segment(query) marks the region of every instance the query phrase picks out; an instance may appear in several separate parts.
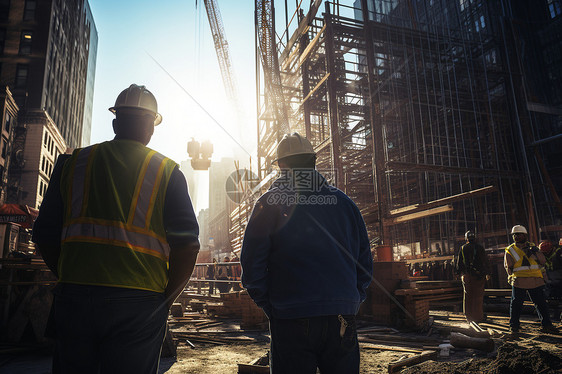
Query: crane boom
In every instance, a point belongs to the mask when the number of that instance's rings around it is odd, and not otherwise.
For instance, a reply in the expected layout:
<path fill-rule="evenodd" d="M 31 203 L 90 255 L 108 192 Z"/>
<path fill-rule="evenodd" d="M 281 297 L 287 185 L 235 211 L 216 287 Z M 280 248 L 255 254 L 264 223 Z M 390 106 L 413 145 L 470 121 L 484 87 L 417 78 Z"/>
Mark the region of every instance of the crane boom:
<path fill-rule="evenodd" d="M 233 72 L 232 67 L 227 39 L 226 38 L 222 19 L 218 5 L 215 0 L 204 0 L 204 2 L 211 30 L 220 70 L 227 98 L 236 106 L 238 99 L 238 94 Z"/>

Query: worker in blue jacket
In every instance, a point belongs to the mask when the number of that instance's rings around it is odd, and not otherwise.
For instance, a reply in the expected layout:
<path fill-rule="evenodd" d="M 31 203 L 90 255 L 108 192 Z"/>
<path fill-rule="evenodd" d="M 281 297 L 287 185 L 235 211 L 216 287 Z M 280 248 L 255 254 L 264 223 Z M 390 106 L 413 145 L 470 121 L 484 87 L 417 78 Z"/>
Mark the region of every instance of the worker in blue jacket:
<path fill-rule="evenodd" d="M 372 259 L 367 231 L 359 209 L 343 192 L 328 184 L 326 180 L 315 168 L 316 157 L 311 142 L 296 133 L 284 136 L 277 149 L 277 162 L 282 174 L 256 203 L 246 229 L 241 255 L 242 283 L 257 305 L 264 309 L 270 321 L 271 343 L 271 373 L 315 373 L 318 367 L 322 373 L 359 373 L 359 354 L 355 317 L 372 277 Z"/>

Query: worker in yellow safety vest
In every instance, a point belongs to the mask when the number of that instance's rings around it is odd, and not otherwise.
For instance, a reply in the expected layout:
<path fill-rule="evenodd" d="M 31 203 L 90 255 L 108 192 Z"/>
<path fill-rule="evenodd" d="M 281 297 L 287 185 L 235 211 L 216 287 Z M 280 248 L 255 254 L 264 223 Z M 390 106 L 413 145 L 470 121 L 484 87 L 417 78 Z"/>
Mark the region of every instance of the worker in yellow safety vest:
<path fill-rule="evenodd" d="M 546 259 L 545 268 L 546 276 L 546 283 L 545 292 L 550 308 L 554 313 L 552 315 L 554 320 L 558 321 L 562 320 L 562 317 L 560 312 L 562 304 L 561 305 L 562 295 L 562 247 L 555 247 L 550 240 L 543 240 L 539 245 L 539 250 L 542 252 Z"/>
<path fill-rule="evenodd" d="M 505 249 L 504 262 L 504 266 L 508 275 L 508 280 L 512 287 L 512 294 L 510 308 L 510 329 L 513 334 L 519 332 L 520 326 L 520 317 L 522 310 L 523 304 L 527 293 L 535 305 L 542 325 L 542 331 L 556 334 L 558 330 L 552 325 L 544 293 L 545 283 L 541 269 L 546 261 L 544 256 L 535 245 L 527 240 L 528 234 L 526 228 L 521 225 L 514 225 L 511 231 L 514 242 Z"/>
<path fill-rule="evenodd" d="M 56 341 L 53 373 L 156 373 L 170 306 L 185 286 L 193 270 L 199 248 L 197 223 L 187 189 L 185 178 L 174 161 L 146 147 L 161 119 L 154 95 L 144 87 L 133 84 L 119 94 L 111 110 L 116 117 L 112 125 L 116 136 L 113 140 L 74 150 L 72 154 L 59 157 L 34 227 L 33 238 L 46 264 L 58 278 L 50 321 L 50 332 Z"/>

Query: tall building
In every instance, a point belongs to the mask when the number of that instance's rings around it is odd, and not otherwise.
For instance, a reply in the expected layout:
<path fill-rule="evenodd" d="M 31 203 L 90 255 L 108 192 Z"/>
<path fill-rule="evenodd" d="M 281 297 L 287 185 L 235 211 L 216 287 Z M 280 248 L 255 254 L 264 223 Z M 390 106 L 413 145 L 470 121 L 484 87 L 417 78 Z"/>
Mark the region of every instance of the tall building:
<path fill-rule="evenodd" d="M 180 165 L 180 170 L 184 175 L 186 179 L 188 187 L 188 192 L 194 208 L 194 211 L 197 211 L 199 209 L 197 205 L 198 189 L 196 185 L 197 178 L 195 174 L 195 170 L 192 167 L 190 161 L 182 161 Z"/>
<path fill-rule="evenodd" d="M 86 90 L 84 104 L 84 116 L 82 132 L 82 138 L 81 145 L 84 146 L 90 145 L 91 141 L 92 114 L 93 110 L 94 85 L 95 81 L 95 74 L 97 51 L 98 37 L 91 9 L 86 1 L 86 18 L 92 30 L 89 34 L 90 38 L 88 50 L 87 79 L 86 77 Z"/>
<path fill-rule="evenodd" d="M 197 220 L 199 225 L 199 234 L 200 250 L 198 258 L 198 262 L 212 262 L 212 254 L 209 247 L 209 208 L 200 210 L 197 216 Z"/>
<path fill-rule="evenodd" d="M 213 256 L 218 257 L 218 253 L 231 253 L 231 246 L 229 236 L 230 217 L 229 200 L 226 188 L 226 182 L 230 174 L 235 171 L 234 159 L 230 158 L 222 158 L 220 162 L 212 162 L 209 171 L 209 206 L 208 219 L 209 231 L 208 235 L 209 239 L 209 245 L 213 252 Z"/>
<path fill-rule="evenodd" d="M 89 101 L 93 99 L 92 91 L 97 45 L 97 33 L 87 0 L 74 1 L 68 0 L 16 0 L 14 1 L 2 1 L 0 7 L 0 60 L 1 64 L 0 83 L 9 86 L 17 105 L 22 109 L 44 109 L 54 121 L 69 147 L 74 148 L 82 146 L 82 130 L 84 122 L 91 123 L 91 110 L 85 113 L 87 92 L 89 87 Z"/>
<path fill-rule="evenodd" d="M 12 146 L 15 134 L 15 126 L 19 108 L 16 105 L 9 88 L 5 87 L 1 93 L 0 91 L 0 111 L 1 115 L 0 119 L 1 131 L 0 156 L 0 205 L 4 204 L 6 201 L 8 190 L 8 171 L 11 161 Z"/>
<path fill-rule="evenodd" d="M 47 131 L 57 144 L 57 152 L 69 148 L 76 148 L 88 144 L 90 136 L 94 80 L 97 45 L 97 33 L 91 11 L 87 0 L 13 0 L 0 2 L 0 87 L 8 87 L 19 109 L 10 157 L 18 157 L 18 162 L 12 162 L 9 172 L 8 202 L 22 203 L 24 199 L 30 206 L 36 206 L 41 199 L 37 191 L 41 191 L 41 169 L 42 161 L 36 162 L 37 150 L 26 145 L 27 141 L 38 144 L 45 139 L 43 134 Z M 46 173 L 44 182 L 48 183 L 50 173 Z M 28 174 L 38 175 L 31 181 Z M 41 129 L 31 129 L 37 126 Z M 38 197 L 33 201 L 32 196 Z"/>

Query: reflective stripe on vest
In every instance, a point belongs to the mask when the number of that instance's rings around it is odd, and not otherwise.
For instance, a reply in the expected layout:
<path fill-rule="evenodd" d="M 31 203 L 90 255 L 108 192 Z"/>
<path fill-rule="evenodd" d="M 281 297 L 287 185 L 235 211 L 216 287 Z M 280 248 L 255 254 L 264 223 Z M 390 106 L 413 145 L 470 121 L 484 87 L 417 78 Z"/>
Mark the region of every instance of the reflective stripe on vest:
<path fill-rule="evenodd" d="M 529 270 L 540 269 L 540 266 L 538 265 L 532 265 L 530 266 L 521 266 L 513 269 L 514 272 L 526 270 Z"/>
<path fill-rule="evenodd" d="M 65 228 L 63 235 L 65 238 L 65 242 L 90 242 L 110 245 L 128 248 L 135 251 L 158 257 L 164 261 L 167 261 L 170 250 L 168 243 L 148 233 L 135 233 L 131 236 L 131 231 L 126 230 L 125 227 L 110 226 L 98 224 L 86 223 L 74 223 Z"/>
<path fill-rule="evenodd" d="M 506 253 L 507 252 L 513 257 L 515 261 L 513 269 L 513 274 L 515 278 L 522 277 L 531 277 L 542 278 L 542 273 L 539 264 L 533 259 L 526 256 L 524 252 L 520 249 L 514 243 L 505 249 Z M 525 258 L 527 258 L 529 262 L 529 266 L 522 266 L 523 260 Z"/>
<path fill-rule="evenodd" d="M 509 246 L 507 249 L 507 250 L 513 258 L 514 258 L 515 262 L 519 262 L 520 258 L 520 257 L 516 251 L 516 250 Z"/>
<path fill-rule="evenodd" d="M 148 228 L 156 196 L 155 186 L 159 185 L 165 165 L 164 161 L 165 159 L 162 155 L 158 154 L 154 151 L 151 151 L 145 160 L 137 186 L 135 190 L 135 194 L 131 203 L 130 216 L 127 222 L 135 227 Z"/>

